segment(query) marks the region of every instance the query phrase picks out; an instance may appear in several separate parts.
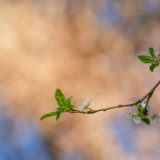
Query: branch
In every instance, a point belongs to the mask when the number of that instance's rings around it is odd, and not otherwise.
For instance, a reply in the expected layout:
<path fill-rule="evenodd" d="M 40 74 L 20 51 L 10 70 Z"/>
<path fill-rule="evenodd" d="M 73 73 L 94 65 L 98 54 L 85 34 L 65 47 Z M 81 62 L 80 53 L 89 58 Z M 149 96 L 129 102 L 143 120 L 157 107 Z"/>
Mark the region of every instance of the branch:
<path fill-rule="evenodd" d="M 93 114 L 98 112 L 105 111 L 118 108 L 133 106 L 137 105 L 142 102 L 147 98 L 147 100 L 145 110 L 153 94 L 156 89 L 160 84 L 160 79 L 151 90 L 144 96 L 136 101 L 136 102 L 128 104 L 121 104 L 114 106 L 103 108 L 95 110 L 93 110 L 90 108 L 88 108 L 88 111 L 84 111 L 74 110 L 68 111 L 71 113 L 76 113 L 89 114 Z"/>
<path fill-rule="evenodd" d="M 83 106 L 79 106 L 79 110 L 78 108 L 77 110 L 75 106 L 71 104 L 71 98 L 73 97 L 70 97 L 66 99 L 64 95 L 60 89 L 58 88 L 56 89 L 55 96 L 58 106 L 57 110 L 55 112 L 51 112 L 43 115 L 40 119 L 41 120 L 52 116 L 56 116 L 56 120 L 58 120 L 62 112 L 76 113 L 87 114 L 91 114 L 103 111 L 105 111 L 113 109 L 132 106 L 136 106 L 137 108 L 137 114 L 135 111 L 132 115 L 132 119 L 138 124 L 142 122 L 142 121 L 146 123 L 148 126 L 150 123 L 150 119 L 154 120 L 156 118 L 160 118 L 160 116 L 157 114 L 150 114 L 150 110 L 148 105 L 151 98 L 153 94 L 156 89 L 160 84 L 160 79 L 155 85 L 146 95 L 134 102 L 129 104 L 121 104 L 114 106 L 94 110 L 91 108 L 89 108 L 89 107 L 91 103 L 91 99 L 88 103 L 86 102 L 81 105 Z M 158 55 L 154 53 L 154 49 L 153 48 L 149 48 L 148 50 L 151 56 L 145 55 L 141 55 L 137 57 L 144 63 L 149 63 L 150 65 L 150 71 L 153 72 L 155 68 L 159 66 L 160 64 L 160 53 L 158 53 Z M 142 101 L 146 100 L 145 101 L 145 102 Z"/>

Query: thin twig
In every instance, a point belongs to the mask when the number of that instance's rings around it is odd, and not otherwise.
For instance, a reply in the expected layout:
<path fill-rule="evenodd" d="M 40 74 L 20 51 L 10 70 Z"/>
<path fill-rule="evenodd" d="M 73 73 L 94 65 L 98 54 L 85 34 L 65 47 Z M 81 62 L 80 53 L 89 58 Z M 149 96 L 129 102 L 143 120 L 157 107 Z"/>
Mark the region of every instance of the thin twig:
<path fill-rule="evenodd" d="M 103 111 L 105 111 L 118 108 L 133 106 L 137 105 L 142 102 L 147 98 L 146 106 L 146 108 L 148 104 L 150 99 L 151 99 L 152 96 L 155 90 L 160 84 L 160 79 L 153 88 L 144 96 L 136 101 L 136 102 L 128 104 L 122 104 L 121 106 L 121 104 L 114 106 L 103 108 L 95 110 L 83 111 L 77 110 L 73 110 L 69 112 L 72 113 L 78 113 L 87 114 L 91 114 Z"/>

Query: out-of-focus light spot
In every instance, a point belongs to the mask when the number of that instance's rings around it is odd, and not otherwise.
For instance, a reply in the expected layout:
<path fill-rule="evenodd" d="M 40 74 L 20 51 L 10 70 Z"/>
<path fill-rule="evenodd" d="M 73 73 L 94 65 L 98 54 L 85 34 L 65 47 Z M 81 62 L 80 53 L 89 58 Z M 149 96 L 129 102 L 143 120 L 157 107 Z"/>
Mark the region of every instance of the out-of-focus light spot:
<path fill-rule="evenodd" d="M 74 153 L 72 154 L 66 155 L 64 154 L 62 158 L 62 160 L 81 160 L 80 156 L 76 155 Z"/>
<path fill-rule="evenodd" d="M 138 142 L 135 140 L 137 140 L 135 132 L 136 131 L 136 127 L 135 125 L 127 124 L 124 122 L 124 120 L 117 117 L 113 122 L 112 124 L 113 128 L 113 130 L 115 137 L 116 138 L 118 143 L 119 143 L 121 147 L 123 152 L 128 153 L 136 153 L 137 150 L 138 152 Z"/>
<path fill-rule="evenodd" d="M 109 26 L 113 24 L 119 19 L 117 18 L 120 18 L 118 14 L 114 8 L 113 6 L 113 2 L 110 0 L 104 0 L 104 2 L 103 2 L 101 7 L 98 9 L 97 13 L 100 24 L 102 24 L 102 26 Z"/>
<path fill-rule="evenodd" d="M 47 146 L 45 145 L 44 141 L 39 133 L 39 132 L 35 125 L 31 122 L 21 122 L 15 119 L 13 122 L 7 115 L 6 112 L 1 112 L 0 115 L 0 130 L 1 128 L 0 135 L 0 160 L 9 160 L 7 159 L 16 160 L 26 160 L 31 159 L 29 160 L 34 160 L 38 158 L 38 160 L 49 160 L 53 159 L 50 152 L 47 150 Z"/>

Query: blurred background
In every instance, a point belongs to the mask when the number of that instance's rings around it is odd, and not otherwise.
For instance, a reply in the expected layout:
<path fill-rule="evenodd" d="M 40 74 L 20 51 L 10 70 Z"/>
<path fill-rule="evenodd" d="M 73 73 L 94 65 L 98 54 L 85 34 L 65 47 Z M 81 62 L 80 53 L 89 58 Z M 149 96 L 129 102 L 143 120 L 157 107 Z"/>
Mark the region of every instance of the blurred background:
<path fill-rule="evenodd" d="M 129 118 L 128 112 L 127 108 L 112 110 L 91 115 L 69 114 L 63 114 L 57 123 L 55 117 L 46 119 L 42 121 L 39 120 L 44 113 L 55 111 L 57 106 L 54 96 L 55 88 L 61 88 L 66 97 L 73 96 L 73 103 L 77 106 L 81 105 L 83 99 L 89 100 L 92 96 L 93 100 L 91 108 L 96 109 L 104 107 L 127 103 L 131 102 L 136 97 L 142 97 L 159 79 L 160 68 L 156 68 L 153 74 L 149 70 L 149 66 L 140 62 L 137 57 L 140 54 L 148 54 L 147 50 L 151 45 L 158 51 L 160 47 L 160 0 L 118 0 L 65 0 L 61 1 L 57 0 L 0 0 L 0 160 L 106 160 L 134 160 L 138 159 L 145 160 L 159 160 L 160 154 L 160 136 L 159 132 L 160 126 L 160 122 L 153 121 L 151 127 L 144 124 L 138 125 L 133 124 Z M 160 91 L 157 89 L 151 101 L 152 108 L 152 112 L 160 113 Z"/>

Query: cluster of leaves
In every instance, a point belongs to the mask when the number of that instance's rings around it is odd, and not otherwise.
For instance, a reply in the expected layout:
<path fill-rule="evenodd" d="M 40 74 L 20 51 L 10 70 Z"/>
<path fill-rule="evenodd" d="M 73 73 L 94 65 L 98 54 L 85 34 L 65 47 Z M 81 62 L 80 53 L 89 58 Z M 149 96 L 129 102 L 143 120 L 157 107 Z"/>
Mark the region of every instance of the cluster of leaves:
<path fill-rule="evenodd" d="M 144 102 L 143 102 L 137 105 L 137 112 L 136 112 L 132 114 L 132 119 L 136 124 L 140 124 L 142 122 L 147 123 L 145 124 L 150 125 L 150 120 L 153 120 L 159 117 L 158 116 L 157 114 L 151 114 L 150 111 L 150 106 Z M 155 68 L 156 67 L 160 65 L 160 53 L 157 54 L 155 53 L 153 48 L 151 47 L 149 48 L 148 49 L 148 50 L 151 56 L 143 55 L 138 56 L 138 57 L 143 63 L 147 63 L 151 64 L 149 69 L 150 69 L 151 72 L 153 72 Z"/>
<path fill-rule="evenodd" d="M 147 102 L 143 102 L 139 103 L 137 106 L 136 104 L 137 110 L 137 112 L 134 112 L 132 115 L 132 119 L 136 124 L 140 124 L 142 122 L 147 123 L 145 124 L 150 125 L 150 120 L 153 120 L 159 117 L 158 116 L 157 114 L 151 114 L 150 111 L 151 106 L 150 108 L 150 106 L 145 103 Z"/>
<path fill-rule="evenodd" d="M 150 67 L 150 71 L 153 72 L 155 68 L 156 67 L 160 65 L 160 53 L 157 54 L 159 55 L 156 55 L 153 48 L 149 48 L 148 50 L 151 56 L 143 55 L 138 56 L 138 57 L 143 63 L 147 63 L 151 64 Z"/>
<path fill-rule="evenodd" d="M 49 117 L 54 116 L 56 116 L 56 120 L 58 120 L 60 117 L 62 112 L 66 112 L 73 111 L 75 108 L 75 106 L 71 104 L 71 98 L 73 97 L 70 97 L 66 99 L 64 95 L 61 90 L 57 88 L 55 94 L 55 98 L 57 102 L 58 106 L 57 110 L 55 112 L 51 112 L 43 115 L 40 119 L 41 120 L 42 120 Z"/>

